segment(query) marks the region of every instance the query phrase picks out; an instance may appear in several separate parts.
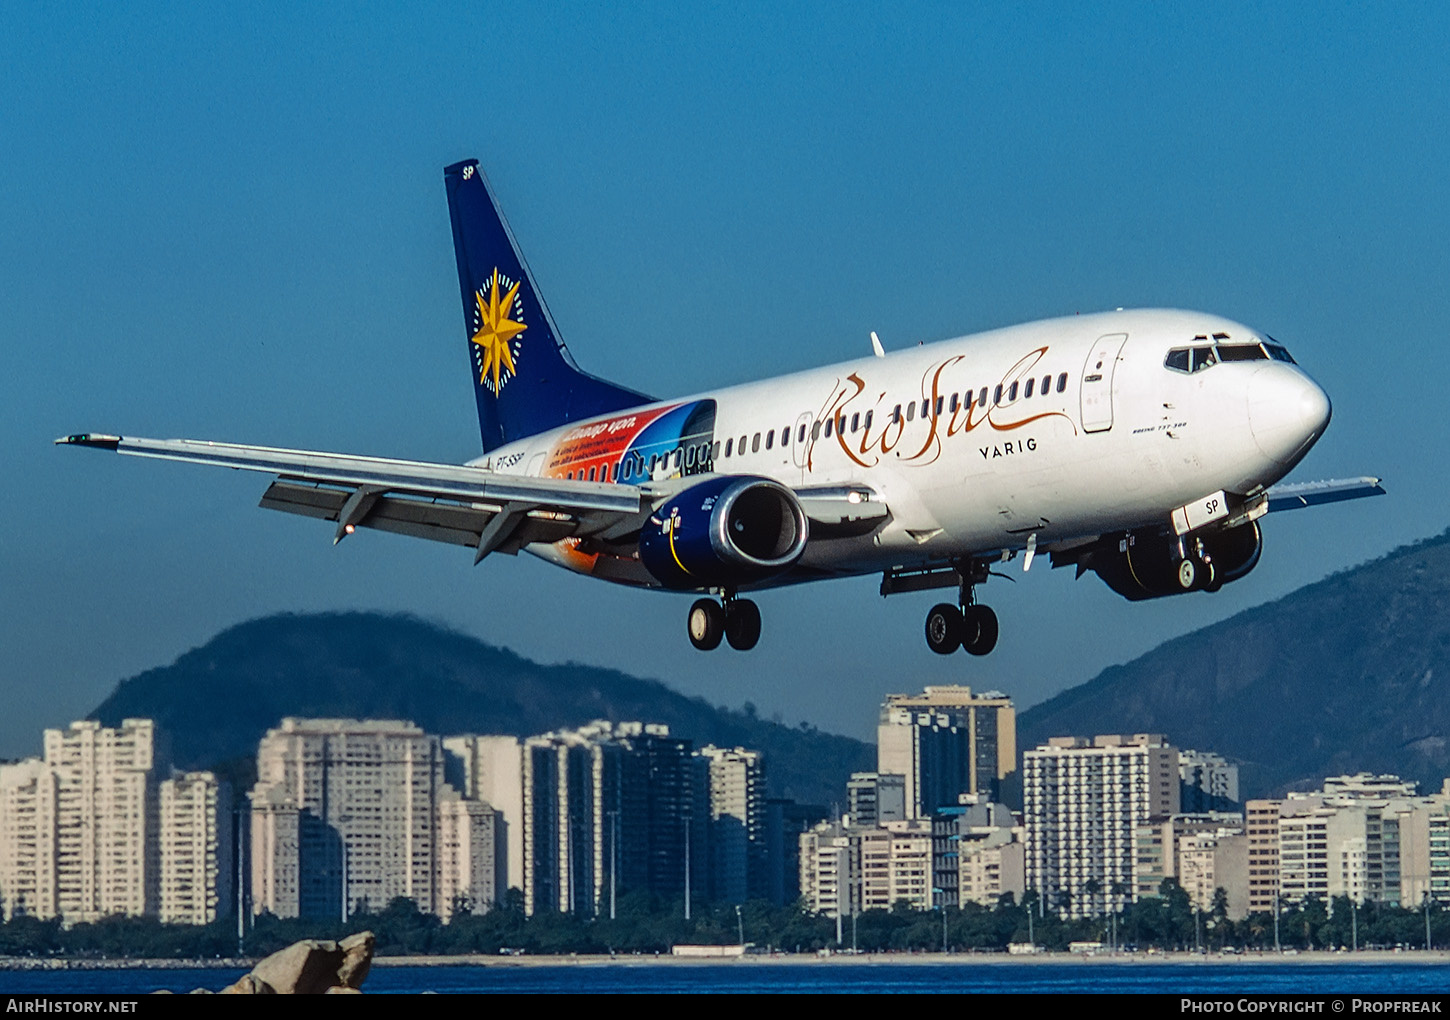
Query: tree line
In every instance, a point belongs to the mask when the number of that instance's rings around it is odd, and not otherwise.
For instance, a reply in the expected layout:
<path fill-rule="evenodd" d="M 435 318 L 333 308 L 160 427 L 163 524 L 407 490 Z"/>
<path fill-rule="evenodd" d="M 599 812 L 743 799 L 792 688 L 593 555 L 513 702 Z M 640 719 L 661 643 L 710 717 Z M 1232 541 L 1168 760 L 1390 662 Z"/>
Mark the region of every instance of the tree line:
<path fill-rule="evenodd" d="M 517 889 L 490 910 L 475 912 L 462 903 L 448 924 L 402 897 L 376 912 L 359 907 L 347 920 L 281 919 L 265 914 L 253 919 L 239 942 L 235 916 L 204 926 L 164 924 L 153 918 L 115 916 L 66 928 L 57 921 L 18 916 L 0 926 L 0 955 L 99 958 L 205 958 L 260 957 L 306 938 L 337 939 L 364 929 L 375 932 L 380 955 L 546 954 L 665 954 L 676 944 L 749 944 L 776 951 L 941 952 L 1002 952 L 1012 943 L 1031 943 L 1051 951 L 1063 951 L 1076 941 L 1127 951 L 1271 951 L 1278 948 L 1308 950 L 1394 947 L 1425 948 L 1427 929 L 1432 947 L 1450 947 L 1450 911 L 1431 904 L 1415 910 L 1372 903 L 1356 907 L 1344 896 L 1329 902 L 1314 898 L 1282 907 L 1278 917 L 1259 912 L 1237 921 L 1229 919 L 1227 895 L 1220 889 L 1210 910 L 1195 910 L 1183 889 L 1168 879 L 1158 895 L 1082 918 L 1061 918 L 1031 891 L 1019 901 L 1008 893 L 993 908 L 975 904 L 923 912 L 901 902 L 891 909 L 873 909 L 840 919 L 812 913 L 799 904 L 780 908 L 759 900 L 742 904 L 694 902 L 687 920 L 682 902 L 639 891 L 619 896 L 613 918 L 547 912 L 525 915 Z"/>

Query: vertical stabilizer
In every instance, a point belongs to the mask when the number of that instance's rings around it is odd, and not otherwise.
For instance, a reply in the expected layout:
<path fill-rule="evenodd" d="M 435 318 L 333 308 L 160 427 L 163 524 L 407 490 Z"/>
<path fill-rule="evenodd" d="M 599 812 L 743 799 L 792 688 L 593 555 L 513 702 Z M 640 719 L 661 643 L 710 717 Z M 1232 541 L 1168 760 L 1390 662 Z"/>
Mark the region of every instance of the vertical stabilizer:
<path fill-rule="evenodd" d="M 445 178 L 483 446 L 488 452 L 506 443 L 568 423 L 649 402 L 651 398 L 581 372 L 568 353 L 476 160 L 468 160 L 446 167 Z"/>

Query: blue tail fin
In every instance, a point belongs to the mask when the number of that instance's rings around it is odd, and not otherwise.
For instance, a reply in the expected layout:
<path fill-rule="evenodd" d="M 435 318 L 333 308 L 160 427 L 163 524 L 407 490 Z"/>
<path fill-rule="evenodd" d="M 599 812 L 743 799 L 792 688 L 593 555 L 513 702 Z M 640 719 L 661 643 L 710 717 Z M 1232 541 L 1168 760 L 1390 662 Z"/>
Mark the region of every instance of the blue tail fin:
<path fill-rule="evenodd" d="M 580 372 L 568 353 L 476 160 L 468 160 L 446 167 L 445 176 L 484 451 L 490 451 L 504 444 L 573 421 L 609 413 L 651 401 L 649 397 Z"/>

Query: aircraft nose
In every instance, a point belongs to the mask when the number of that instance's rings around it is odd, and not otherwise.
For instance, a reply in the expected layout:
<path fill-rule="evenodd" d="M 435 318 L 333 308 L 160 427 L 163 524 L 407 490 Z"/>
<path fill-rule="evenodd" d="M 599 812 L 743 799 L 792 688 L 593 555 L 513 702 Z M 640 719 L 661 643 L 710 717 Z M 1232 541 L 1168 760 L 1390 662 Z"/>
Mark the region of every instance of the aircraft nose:
<path fill-rule="evenodd" d="M 1301 373 L 1287 367 L 1273 366 L 1260 370 L 1250 382 L 1248 400 L 1250 425 L 1256 444 L 1264 454 L 1281 463 L 1294 464 L 1322 433 L 1330 421 L 1332 410 L 1328 396 L 1319 386 Z"/>

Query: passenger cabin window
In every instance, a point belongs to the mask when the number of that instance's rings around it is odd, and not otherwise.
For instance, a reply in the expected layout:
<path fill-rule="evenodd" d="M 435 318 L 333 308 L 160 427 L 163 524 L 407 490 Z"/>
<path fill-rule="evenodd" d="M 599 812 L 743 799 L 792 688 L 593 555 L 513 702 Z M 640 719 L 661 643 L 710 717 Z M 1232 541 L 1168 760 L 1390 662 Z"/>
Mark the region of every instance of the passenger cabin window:
<path fill-rule="evenodd" d="M 906 421 L 910 422 L 910 421 L 914 420 L 916 409 L 916 405 L 914 401 L 911 404 L 907 405 L 906 414 Z"/>
<path fill-rule="evenodd" d="M 1033 395 L 1036 379 L 1029 378 L 1026 382 L 1023 393 L 1024 399 L 1030 399 Z"/>
<path fill-rule="evenodd" d="M 739 439 L 737 446 L 737 450 L 740 455 L 744 455 L 748 436 L 742 435 Z"/>
<path fill-rule="evenodd" d="M 788 445 L 791 431 L 790 426 L 786 426 L 782 428 L 780 435 L 780 444 L 783 448 Z"/>
<path fill-rule="evenodd" d="M 987 387 L 982 387 L 979 391 L 977 403 L 980 406 L 984 406 L 987 404 L 988 396 L 988 391 Z"/>
<path fill-rule="evenodd" d="M 797 441 L 802 443 L 805 441 L 806 431 L 806 426 L 803 422 L 799 427 Z"/>
<path fill-rule="evenodd" d="M 765 448 L 768 450 L 772 449 L 774 445 L 775 434 L 773 429 L 766 433 Z"/>
<path fill-rule="evenodd" d="M 1067 385 L 1067 381 L 1068 377 L 1066 371 L 1058 375 L 1056 391 L 1059 393 L 1064 393 Z"/>
<path fill-rule="evenodd" d="M 942 415 L 945 397 L 937 396 L 935 404 L 935 414 L 938 416 Z"/>
<path fill-rule="evenodd" d="M 753 437 L 751 447 L 752 454 L 760 451 L 761 437 L 760 433 L 756 433 Z"/>
<path fill-rule="evenodd" d="M 869 431 L 871 427 L 873 415 L 873 411 L 867 410 L 864 421 L 864 428 Z"/>
<path fill-rule="evenodd" d="M 1047 376 L 1044 376 L 1041 382 L 1040 389 L 1041 395 L 1045 396 L 1049 394 L 1051 386 L 1051 375 Z"/>
<path fill-rule="evenodd" d="M 995 386 L 993 394 L 993 403 L 999 406 L 1002 402 L 1002 398 L 1003 388 L 1001 384 Z"/>
<path fill-rule="evenodd" d="M 734 440 L 733 437 L 726 440 L 725 447 L 725 457 L 731 457 Z"/>
<path fill-rule="evenodd" d="M 1009 386 L 1008 397 L 1008 403 L 1014 402 L 1017 399 L 1019 384 L 1015 381 Z"/>
<path fill-rule="evenodd" d="M 951 413 L 955 413 L 957 411 L 959 404 L 958 393 L 957 395 L 954 391 L 950 396 L 948 408 Z"/>
<path fill-rule="evenodd" d="M 824 435 L 826 438 L 830 438 L 833 430 L 834 418 L 830 419 L 827 419 L 824 426 Z"/>
<path fill-rule="evenodd" d="M 894 407 L 892 414 L 892 423 L 900 422 L 902 418 L 902 408 L 899 404 Z"/>

